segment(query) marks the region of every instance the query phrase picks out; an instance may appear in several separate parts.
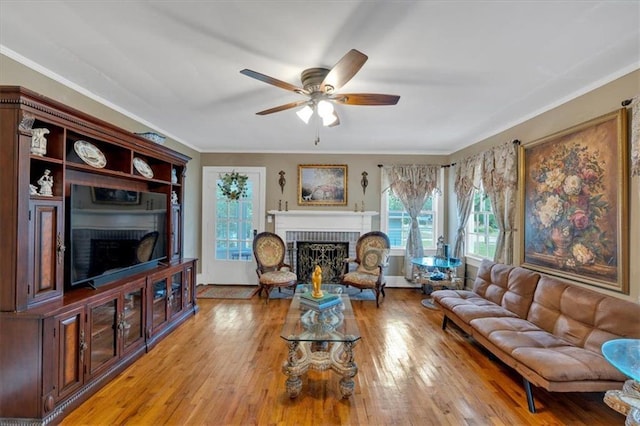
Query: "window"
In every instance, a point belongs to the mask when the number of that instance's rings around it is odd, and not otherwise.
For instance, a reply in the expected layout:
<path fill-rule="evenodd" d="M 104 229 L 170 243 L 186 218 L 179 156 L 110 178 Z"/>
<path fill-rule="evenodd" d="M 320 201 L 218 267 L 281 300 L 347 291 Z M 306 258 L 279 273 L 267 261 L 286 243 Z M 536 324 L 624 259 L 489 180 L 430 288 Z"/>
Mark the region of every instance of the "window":
<path fill-rule="evenodd" d="M 494 217 L 490 199 L 484 192 L 483 187 L 474 190 L 472 211 L 467 225 L 466 234 L 466 254 L 470 256 L 493 259 L 495 252 L 499 230 Z"/>
<path fill-rule="evenodd" d="M 391 190 L 387 190 L 382 194 L 381 201 L 381 230 L 386 233 L 389 237 L 392 249 L 405 249 L 408 235 L 411 223 L 411 219 L 409 215 L 405 210 L 401 201 L 393 194 Z M 436 234 L 438 234 L 437 211 L 438 200 L 432 196 L 428 196 L 418 217 L 422 240 L 424 249 L 435 249 L 437 239 Z"/>

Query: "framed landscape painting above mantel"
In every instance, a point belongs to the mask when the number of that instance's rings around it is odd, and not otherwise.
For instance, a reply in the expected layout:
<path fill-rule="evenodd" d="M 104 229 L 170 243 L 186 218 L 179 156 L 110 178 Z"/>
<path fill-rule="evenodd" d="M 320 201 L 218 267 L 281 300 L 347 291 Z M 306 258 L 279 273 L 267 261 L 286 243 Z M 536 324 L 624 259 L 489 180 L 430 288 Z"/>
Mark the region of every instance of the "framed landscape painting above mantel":
<path fill-rule="evenodd" d="M 304 206 L 321 205 L 343 206 L 347 205 L 347 165 L 298 165 L 298 205 Z"/>
<path fill-rule="evenodd" d="M 627 111 L 622 109 L 520 147 L 521 215 L 521 265 L 527 268 L 627 294 L 629 290 L 628 191 L 629 180 L 627 126 Z"/>

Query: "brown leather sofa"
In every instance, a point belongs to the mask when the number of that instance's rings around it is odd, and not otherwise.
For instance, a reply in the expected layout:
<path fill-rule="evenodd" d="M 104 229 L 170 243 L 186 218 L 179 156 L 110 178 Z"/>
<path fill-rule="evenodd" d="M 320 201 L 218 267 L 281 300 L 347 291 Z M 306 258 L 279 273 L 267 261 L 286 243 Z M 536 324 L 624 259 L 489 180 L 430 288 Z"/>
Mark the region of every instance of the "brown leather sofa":
<path fill-rule="evenodd" d="M 535 412 L 531 384 L 553 392 L 596 392 L 622 388 L 626 377 L 610 364 L 601 353 L 601 345 L 606 341 L 618 338 L 640 338 L 640 304 L 603 294 L 522 268 L 485 261 L 480 266 L 472 290 L 439 290 L 431 293 L 434 300 L 444 313 L 442 329 L 446 329 L 448 321 L 452 321 L 503 362 L 518 372 L 523 378 L 529 410 Z"/>

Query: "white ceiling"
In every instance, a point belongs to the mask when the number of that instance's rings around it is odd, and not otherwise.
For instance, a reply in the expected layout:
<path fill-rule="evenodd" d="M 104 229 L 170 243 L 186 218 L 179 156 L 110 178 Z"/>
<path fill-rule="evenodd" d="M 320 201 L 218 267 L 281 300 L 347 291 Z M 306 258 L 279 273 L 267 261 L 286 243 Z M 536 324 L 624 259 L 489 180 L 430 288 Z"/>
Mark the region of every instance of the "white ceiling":
<path fill-rule="evenodd" d="M 203 152 L 283 152 L 425 154 L 448 154 L 484 139 L 640 67 L 640 1 L 263 1 L 0 1 L 0 51 L 144 123 L 155 130 Z M 352 47 L 370 56 L 361 71 L 339 91 L 401 95 L 397 106 L 336 106 L 342 125 L 320 129 L 320 144 L 314 145 L 317 127 L 301 123 L 293 109 L 265 116 L 254 115 L 258 111 L 297 100 L 303 97 L 239 74 L 244 67 L 299 86 L 300 71 L 314 66 L 331 67 Z"/>

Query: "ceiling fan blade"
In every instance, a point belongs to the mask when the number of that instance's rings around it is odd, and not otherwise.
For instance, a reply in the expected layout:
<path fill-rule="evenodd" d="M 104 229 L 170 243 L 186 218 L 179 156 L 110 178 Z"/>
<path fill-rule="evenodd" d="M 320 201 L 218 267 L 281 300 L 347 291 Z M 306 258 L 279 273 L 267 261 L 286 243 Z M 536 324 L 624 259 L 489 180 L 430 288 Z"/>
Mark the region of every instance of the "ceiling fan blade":
<path fill-rule="evenodd" d="M 310 101 L 306 100 L 301 100 L 299 101 L 293 102 L 282 105 L 265 110 L 255 113 L 258 115 L 265 115 L 278 112 L 297 107 L 297 106 L 302 105 Z"/>
<path fill-rule="evenodd" d="M 244 69 L 239 72 L 242 74 L 250 77 L 286 90 L 296 92 L 296 93 L 307 94 L 307 92 L 303 89 L 286 82 L 274 78 L 248 69 Z"/>
<path fill-rule="evenodd" d="M 331 99 L 338 103 L 348 105 L 366 105 L 370 106 L 391 105 L 396 105 L 401 97 L 396 95 L 376 94 L 354 93 L 352 94 L 341 94 L 331 97 Z"/>
<path fill-rule="evenodd" d="M 331 86 L 334 91 L 337 90 L 349 81 L 360 69 L 368 59 L 366 55 L 354 49 L 352 49 L 339 60 L 329 72 L 326 76 L 321 85 L 320 90 L 325 91 L 326 86 Z"/>

